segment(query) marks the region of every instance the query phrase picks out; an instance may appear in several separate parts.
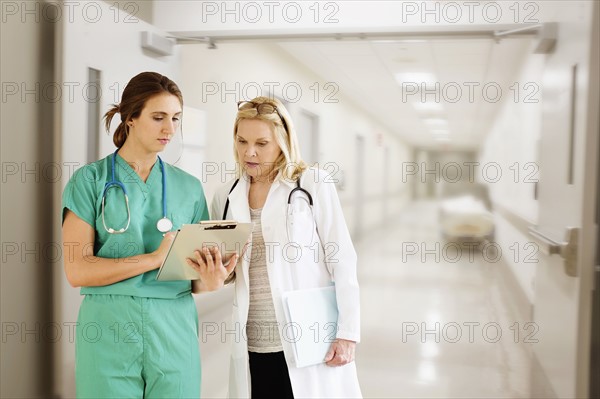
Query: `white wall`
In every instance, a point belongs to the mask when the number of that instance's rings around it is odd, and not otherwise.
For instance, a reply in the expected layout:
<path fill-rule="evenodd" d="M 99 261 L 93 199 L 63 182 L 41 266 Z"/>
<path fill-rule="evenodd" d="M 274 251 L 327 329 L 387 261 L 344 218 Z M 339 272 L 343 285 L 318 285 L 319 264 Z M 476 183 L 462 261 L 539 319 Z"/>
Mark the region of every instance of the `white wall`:
<path fill-rule="evenodd" d="M 492 201 L 522 219 L 525 224 L 536 225 L 538 218 L 538 202 L 534 197 L 535 183 L 540 177 L 538 163 L 538 147 L 541 136 L 541 120 L 542 116 L 541 91 L 542 84 L 541 79 L 544 66 L 544 55 L 532 54 L 533 48 L 526 59 L 516 80 L 522 89 L 517 102 L 514 96 L 514 90 L 504 103 L 488 136 L 479 153 L 480 171 L 477 175 L 479 181 L 488 184 Z M 536 263 L 531 263 L 528 257 L 536 251 L 529 245 L 530 239 L 500 214 L 496 214 L 497 222 L 497 232 L 496 239 L 502 248 L 503 257 L 529 300 L 533 301 L 536 267 Z M 496 170 L 501 171 L 501 175 L 497 177 Z M 538 259 L 535 255 L 530 260 Z"/>
<path fill-rule="evenodd" d="M 476 160 L 475 154 L 471 151 L 453 150 L 437 150 L 420 149 L 415 151 L 416 155 L 415 163 L 406 168 L 407 179 L 412 182 L 415 193 L 415 198 L 422 199 L 439 199 L 451 193 L 454 194 L 457 190 L 453 189 L 452 185 L 474 181 L 474 169 L 470 167 Z"/>
<path fill-rule="evenodd" d="M 113 5 L 128 13 L 133 15 L 138 18 L 151 24 L 153 20 L 153 1 L 143 0 L 131 1 L 133 0 L 103 0 L 110 5 Z"/>
<path fill-rule="evenodd" d="M 139 19 L 132 18 L 117 8 L 104 2 L 94 2 L 94 9 L 90 8 L 88 14 L 75 13 L 72 23 L 66 18 L 62 20 L 63 36 L 63 50 L 62 59 L 63 73 L 61 87 L 65 88 L 61 103 L 62 136 L 61 161 L 63 168 L 61 192 L 73 170 L 85 164 L 87 148 L 87 108 L 90 97 L 86 95 L 83 89 L 87 81 L 88 67 L 94 68 L 102 71 L 101 102 L 100 106 L 102 113 L 106 112 L 112 103 L 118 103 L 123 90 L 130 78 L 143 71 L 154 71 L 164 74 L 178 83 L 179 55 L 158 58 L 140 47 L 140 31 L 160 32 L 154 27 Z M 57 287 L 55 301 L 57 309 L 56 322 L 63 326 L 77 321 L 78 308 L 82 298 L 79 294 L 79 289 L 72 288 L 66 280 L 61 263 L 55 270 L 55 278 Z M 75 397 L 74 374 L 75 351 L 74 344 L 65 338 L 57 344 L 58 363 L 56 367 L 57 393 L 70 397 Z M 100 147 L 101 157 L 107 155 L 115 150 L 112 140 L 112 133 L 120 118 L 116 114 L 110 135 L 102 128 Z M 57 215 L 62 214 L 59 202 L 53 211 Z M 68 95 L 68 87 L 74 87 L 73 96 Z M 92 13 L 97 8 L 99 13 Z M 56 220 L 60 224 L 60 216 Z"/>

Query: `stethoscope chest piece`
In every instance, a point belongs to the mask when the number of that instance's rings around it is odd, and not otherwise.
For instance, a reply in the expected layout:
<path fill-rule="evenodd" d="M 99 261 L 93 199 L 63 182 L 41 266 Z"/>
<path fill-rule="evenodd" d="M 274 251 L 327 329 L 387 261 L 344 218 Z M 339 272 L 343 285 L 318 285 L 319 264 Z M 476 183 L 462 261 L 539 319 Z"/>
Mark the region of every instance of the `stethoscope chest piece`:
<path fill-rule="evenodd" d="M 166 217 L 164 217 L 157 221 L 157 228 L 160 232 L 165 233 L 171 231 L 173 227 L 173 222 L 172 224 L 171 220 Z"/>

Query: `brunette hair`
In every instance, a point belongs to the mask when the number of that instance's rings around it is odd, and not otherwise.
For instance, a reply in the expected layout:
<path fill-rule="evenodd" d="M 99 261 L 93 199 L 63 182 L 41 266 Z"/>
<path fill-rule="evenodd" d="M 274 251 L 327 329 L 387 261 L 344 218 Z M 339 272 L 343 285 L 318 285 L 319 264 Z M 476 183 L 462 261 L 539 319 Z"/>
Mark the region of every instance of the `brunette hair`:
<path fill-rule="evenodd" d="M 183 108 L 183 99 L 181 91 L 175 83 L 167 77 L 155 72 L 142 72 L 131 79 L 128 83 L 123 92 L 120 104 L 113 104 L 109 111 L 104 115 L 105 123 L 105 129 L 109 132 L 112 119 L 115 114 L 119 113 L 121 117 L 121 121 L 116 130 L 113 136 L 113 142 L 117 148 L 121 148 L 125 142 L 129 132 L 129 127 L 126 123 L 130 120 L 139 117 L 148 99 L 158 94 L 167 93 L 174 95 L 178 98 Z"/>

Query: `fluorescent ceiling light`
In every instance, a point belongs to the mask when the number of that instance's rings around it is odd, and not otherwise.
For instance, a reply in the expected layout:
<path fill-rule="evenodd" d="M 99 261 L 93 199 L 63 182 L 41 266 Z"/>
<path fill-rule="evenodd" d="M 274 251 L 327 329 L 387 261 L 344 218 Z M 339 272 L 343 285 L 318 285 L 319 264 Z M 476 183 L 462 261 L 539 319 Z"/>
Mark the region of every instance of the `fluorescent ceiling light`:
<path fill-rule="evenodd" d="M 417 111 L 422 112 L 443 112 L 443 107 L 441 103 L 435 102 L 429 101 L 431 102 L 416 102 L 412 103 L 413 106 Z"/>
<path fill-rule="evenodd" d="M 432 358 L 438 356 L 439 352 L 438 345 L 434 343 L 426 342 L 425 342 L 420 345 L 421 349 L 421 353 L 422 357 L 428 358 Z"/>
<path fill-rule="evenodd" d="M 423 120 L 426 125 L 433 127 L 447 127 L 448 123 L 446 119 L 440 118 L 427 118 Z"/>
<path fill-rule="evenodd" d="M 432 131 L 432 134 L 441 136 L 450 134 L 448 130 L 437 129 Z"/>
<path fill-rule="evenodd" d="M 412 83 L 417 84 L 420 88 L 422 83 L 424 83 L 426 87 L 434 86 L 437 80 L 434 74 L 425 72 L 408 72 L 406 73 L 403 72 L 395 74 L 395 79 L 400 85 L 408 83 Z"/>

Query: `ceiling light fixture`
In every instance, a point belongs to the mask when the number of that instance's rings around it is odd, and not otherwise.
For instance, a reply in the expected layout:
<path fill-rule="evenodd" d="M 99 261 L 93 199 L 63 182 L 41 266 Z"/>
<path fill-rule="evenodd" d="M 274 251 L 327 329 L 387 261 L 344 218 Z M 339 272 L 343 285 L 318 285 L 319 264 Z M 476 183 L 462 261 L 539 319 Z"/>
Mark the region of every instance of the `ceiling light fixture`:
<path fill-rule="evenodd" d="M 443 112 L 443 108 L 442 103 L 429 101 L 430 102 L 416 102 L 412 103 L 412 105 L 417 111 L 425 113 L 432 112 Z"/>
<path fill-rule="evenodd" d="M 436 127 L 445 127 L 448 125 L 448 121 L 446 119 L 440 118 L 427 118 L 422 121 L 429 126 Z"/>
<path fill-rule="evenodd" d="M 399 85 L 410 83 L 415 83 L 418 85 L 424 84 L 429 87 L 434 86 L 437 80 L 434 74 L 425 72 L 412 72 L 404 73 L 406 72 L 395 73 L 395 78 Z"/>

